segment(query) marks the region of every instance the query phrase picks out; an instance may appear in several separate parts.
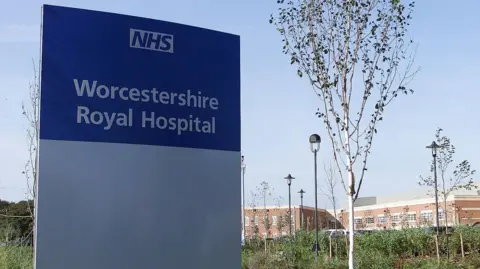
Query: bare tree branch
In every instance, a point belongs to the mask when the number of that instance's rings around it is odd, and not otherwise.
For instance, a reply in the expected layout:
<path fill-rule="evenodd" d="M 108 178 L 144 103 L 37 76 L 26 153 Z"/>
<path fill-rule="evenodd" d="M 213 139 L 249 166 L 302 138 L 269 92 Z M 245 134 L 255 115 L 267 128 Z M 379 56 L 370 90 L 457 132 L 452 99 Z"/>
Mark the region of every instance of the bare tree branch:
<path fill-rule="evenodd" d="M 38 74 L 35 62 L 33 62 L 33 70 L 34 74 L 33 79 L 30 83 L 29 88 L 29 103 L 27 104 L 22 103 L 22 113 L 27 121 L 27 130 L 26 128 L 27 143 L 29 158 L 26 163 L 22 172 L 25 177 L 28 191 L 27 196 L 27 200 L 33 200 L 33 207 L 35 207 L 36 197 L 37 193 L 36 189 L 37 183 L 37 170 L 38 154 L 39 132 L 39 125 L 40 91 Z M 34 208 L 27 202 L 31 218 L 34 219 Z"/>

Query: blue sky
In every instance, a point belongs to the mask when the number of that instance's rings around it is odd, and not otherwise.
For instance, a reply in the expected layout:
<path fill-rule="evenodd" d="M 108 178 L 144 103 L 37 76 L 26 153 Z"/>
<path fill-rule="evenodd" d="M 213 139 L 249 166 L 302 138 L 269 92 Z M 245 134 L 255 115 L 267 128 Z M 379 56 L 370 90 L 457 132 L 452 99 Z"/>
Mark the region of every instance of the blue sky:
<path fill-rule="evenodd" d="M 147 17 L 208 28 L 237 34 L 241 36 L 242 91 L 242 146 L 248 168 L 246 176 L 247 197 L 263 181 L 267 181 L 274 190 L 274 196 L 288 197 L 287 183 L 283 178 L 289 173 L 296 177 L 291 187 L 295 192 L 302 188 L 307 191 L 304 203 L 313 205 L 313 156 L 309 149 L 308 138 L 312 132 L 324 134 L 323 123 L 313 115 L 320 103 L 305 80 L 298 78 L 288 59 L 281 51 L 281 38 L 268 21 L 270 14 L 277 10 L 276 0 L 250 0 L 238 1 L 210 0 L 198 1 L 192 0 L 158 1 L 148 0 L 126 1 L 58 0 L 44 3 L 120 13 Z M 477 66 L 480 61 L 479 36 L 476 31 L 480 26 L 477 16 L 480 2 L 473 0 L 465 0 L 453 5 L 451 1 L 440 0 L 436 1 L 418 1 L 410 34 L 419 45 L 416 63 L 422 69 L 412 84 L 416 94 L 399 98 L 389 107 L 375 139 L 366 177 L 361 192 L 362 196 L 408 193 L 415 190 L 420 174 L 427 174 L 431 155 L 424 147 L 433 140 L 435 129 L 441 126 L 457 148 L 456 159 L 468 159 L 474 168 L 480 167 L 477 153 L 480 149 L 477 139 L 479 127 L 476 121 L 477 105 L 479 99 Z M 25 130 L 26 123 L 21 114 L 21 101 L 27 101 L 29 80 L 33 77 L 32 58 L 38 63 L 40 30 L 40 9 L 43 2 L 35 0 L 26 0 L 21 3 L 14 1 L 4 2 L 0 12 L 0 199 L 17 200 L 25 198 L 25 181 L 21 172 L 27 157 Z M 323 183 L 323 164 L 331 161 L 329 145 L 325 143 L 320 151 L 319 180 Z M 318 206 L 330 206 L 326 198 L 321 195 Z M 338 198 L 343 201 L 346 197 L 338 184 Z M 299 196 L 294 194 L 292 203 L 299 203 Z"/>

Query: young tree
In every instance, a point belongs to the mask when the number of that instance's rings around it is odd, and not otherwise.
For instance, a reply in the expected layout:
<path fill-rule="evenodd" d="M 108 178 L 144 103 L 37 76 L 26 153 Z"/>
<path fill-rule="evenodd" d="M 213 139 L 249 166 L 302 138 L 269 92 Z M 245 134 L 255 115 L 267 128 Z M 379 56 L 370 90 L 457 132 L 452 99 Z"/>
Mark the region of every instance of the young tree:
<path fill-rule="evenodd" d="M 8 225 L 3 227 L 3 233 L 15 230 L 15 233 L 8 232 L 9 235 L 17 234 L 21 230 L 21 236 L 25 236 L 27 234 L 33 234 L 33 238 L 35 234 L 34 228 L 36 199 L 37 193 L 36 189 L 37 175 L 38 155 L 39 131 L 40 94 L 39 79 L 37 75 L 37 70 L 34 61 L 33 63 L 33 81 L 30 82 L 29 89 L 29 100 L 27 106 L 22 102 L 22 113 L 27 121 L 26 135 L 27 137 L 28 159 L 24 166 L 22 173 L 25 177 L 27 186 L 26 201 L 23 201 L 14 205 L 20 209 L 15 212 L 0 212 L 0 215 Z M 28 230 L 24 231 L 26 227 Z"/>
<path fill-rule="evenodd" d="M 252 191 L 251 192 L 251 200 L 249 204 L 252 218 L 250 222 L 250 237 L 256 241 L 258 238 L 258 231 L 259 233 L 258 223 L 256 222 L 256 218 L 258 218 L 257 213 L 257 209 L 258 203 L 257 199 L 258 194 Z"/>
<path fill-rule="evenodd" d="M 279 196 L 280 197 L 275 198 L 275 200 L 276 210 L 273 212 L 271 213 L 275 215 L 277 219 L 276 224 L 277 229 L 280 234 L 280 238 L 283 234 L 283 233 L 285 226 L 284 213 L 285 213 L 281 205 L 282 205 L 283 198 Z"/>
<path fill-rule="evenodd" d="M 262 222 L 264 227 L 264 233 L 263 237 L 264 241 L 265 253 L 267 250 L 267 238 L 270 233 L 271 225 L 271 223 L 269 219 L 269 211 L 267 208 L 267 200 L 272 196 L 272 192 L 268 183 L 269 182 L 263 181 L 257 189 L 259 195 L 263 202 L 264 209 L 263 210 L 263 218 Z"/>
<path fill-rule="evenodd" d="M 476 189 L 479 187 L 475 185 L 474 178 L 476 171 L 472 169 L 470 163 L 466 160 L 460 161 L 453 167 L 454 163 L 455 147 L 451 142 L 449 137 L 442 134 L 443 130 L 444 129 L 438 128 L 435 134 L 435 140 L 437 144 L 441 146 L 437 151 L 436 160 L 438 174 L 437 185 L 440 202 L 443 202 L 443 212 L 445 220 L 445 232 L 447 231 L 448 223 L 448 214 L 449 212 L 447 204 L 448 197 L 452 192 L 463 189 L 466 190 Z M 425 186 L 429 188 L 429 194 L 434 196 L 435 186 L 435 182 L 433 176 L 424 177 L 420 176 L 421 179 L 419 183 L 421 186 Z M 433 172 L 434 167 L 433 161 L 429 171 Z"/>
<path fill-rule="evenodd" d="M 335 235 L 335 257 L 337 257 L 338 253 L 338 235 L 337 237 L 338 228 L 337 207 L 336 208 L 337 202 L 335 193 L 337 182 L 335 174 L 335 171 L 331 163 L 328 167 L 324 164 L 325 178 L 326 190 L 322 190 L 326 197 L 327 196 L 333 207 L 335 224 L 334 223 Z"/>
<path fill-rule="evenodd" d="M 343 185 L 348 198 L 349 206 L 348 215 L 350 235 L 349 258 L 349 268 L 353 268 L 354 240 L 353 241 L 354 217 L 353 204 L 359 194 L 367 167 L 367 159 L 371 151 L 373 138 L 377 131 L 377 122 L 382 121 L 385 109 L 397 95 L 414 92 L 406 86 L 413 78 L 417 70 L 412 71 L 414 54 L 409 54 L 412 42 L 406 36 L 414 3 L 405 5 L 399 0 L 327 0 L 323 1 L 307 0 L 288 1 L 278 0 L 280 6 L 278 15 L 270 17 L 270 23 L 274 24 L 283 38 L 283 52 L 290 56 L 291 63 L 298 66 L 297 74 L 301 77 L 307 77 L 322 104 L 316 115 L 323 120 L 331 147 L 339 178 Z"/>
<path fill-rule="evenodd" d="M 35 211 L 37 192 L 37 177 L 38 155 L 39 134 L 40 92 L 39 80 L 35 63 L 33 61 L 33 70 L 34 74 L 33 79 L 30 83 L 29 88 L 29 99 L 27 104 L 22 103 L 22 112 L 27 122 L 26 134 L 27 138 L 28 158 L 23 170 L 22 173 L 25 177 L 27 185 L 27 191 L 26 195 L 27 201 L 34 201 L 31 203 L 27 203 L 30 216 L 34 221 L 35 217 Z"/>
<path fill-rule="evenodd" d="M 403 207 L 402 212 L 400 219 L 400 222 L 401 228 L 409 228 L 410 226 L 410 219 L 409 210 L 410 210 L 408 206 L 404 206 L 406 207 Z"/>
<path fill-rule="evenodd" d="M 327 196 L 333 207 L 334 215 L 335 220 L 337 220 L 337 206 L 336 208 L 337 202 L 335 194 L 335 193 L 337 182 L 335 175 L 334 167 L 330 164 L 328 168 L 324 164 L 326 190 L 321 189 L 323 193 Z M 337 225 L 337 221 L 335 221 L 335 225 L 334 227 L 336 233 L 338 228 Z"/>

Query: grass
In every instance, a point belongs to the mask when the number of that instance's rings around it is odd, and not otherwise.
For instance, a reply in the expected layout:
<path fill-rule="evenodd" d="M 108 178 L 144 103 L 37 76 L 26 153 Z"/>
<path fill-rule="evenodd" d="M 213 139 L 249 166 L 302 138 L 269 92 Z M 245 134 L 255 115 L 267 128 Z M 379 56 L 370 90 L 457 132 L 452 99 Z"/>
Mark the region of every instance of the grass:
<path fill-rule="evenodd" d="M 20 247 L 0 247 L 0 269 L 33 269 L 33 249 L 30 247 L 18 246 Z"/>

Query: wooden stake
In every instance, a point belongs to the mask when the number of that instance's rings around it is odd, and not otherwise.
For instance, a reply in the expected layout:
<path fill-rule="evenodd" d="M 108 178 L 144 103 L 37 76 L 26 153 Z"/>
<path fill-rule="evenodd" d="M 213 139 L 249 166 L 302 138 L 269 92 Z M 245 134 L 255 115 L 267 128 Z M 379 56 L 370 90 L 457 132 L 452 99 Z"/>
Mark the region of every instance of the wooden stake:
<path fill-rule="evenodd" d="M 462 233 L 460 231 L 460 237 L 461 249 L 462 259 L 466 258 L 465 257 L 464 246 Z"/>
<path fill-rule="evenodd" d="M 329 236 L 329 257 L 331 261 L 332 259 L 332 238 L 333 237 Z"/>
<path fill-rule="evenodd" d="M 349 248 L 348 242 L 348 238 L 349 237 L 345 236 L 345 242 L 346 248 L 347 258 L 348 260 L 348 248 L 349 250 L 348 246 Z"/>

